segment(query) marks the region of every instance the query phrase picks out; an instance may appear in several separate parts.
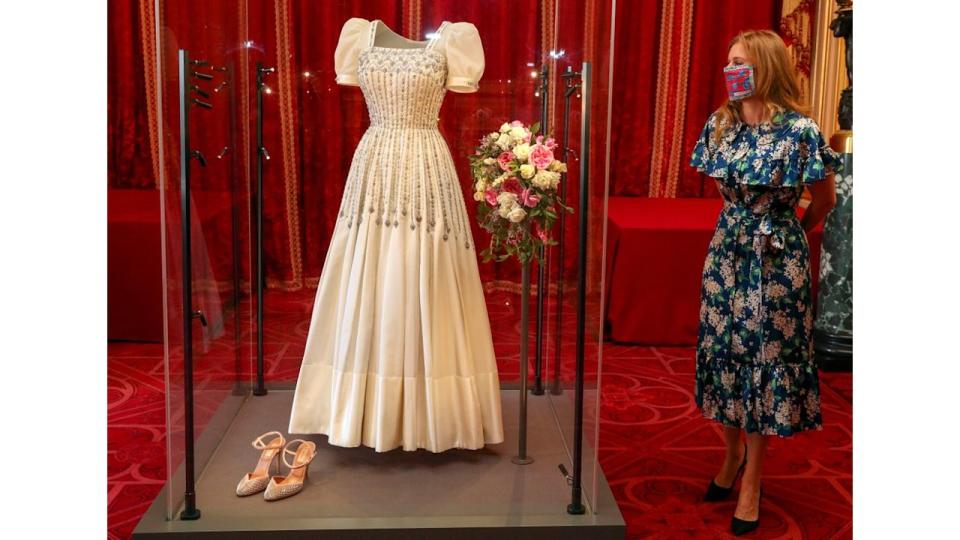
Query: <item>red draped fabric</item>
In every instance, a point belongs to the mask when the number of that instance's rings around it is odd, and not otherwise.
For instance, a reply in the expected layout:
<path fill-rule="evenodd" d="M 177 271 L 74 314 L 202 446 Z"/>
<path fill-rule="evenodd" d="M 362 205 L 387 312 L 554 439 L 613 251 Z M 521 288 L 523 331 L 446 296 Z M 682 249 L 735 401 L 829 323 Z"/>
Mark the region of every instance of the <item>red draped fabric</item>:
<path fill-rule="evenodd" d="M 142 45 L 141 19 L 142 15 L 139 0 L 123 0 L 108 2 L 108 91 L 107 95 L 108 117 L 108 184 L 109 188 L 154 188 L 156 184 L 153 169 L 153 159 L 150 146 L 151 134 L 148 123 L 148 112 L 147 87 L 144 70 L 145 54 Z"/>
<path fill-rule="evenodd" d="M 728 41 L 742 29 L 779 29 L 782 0 L 731 0 L 720 2 L 685 0 L 654 2 L 621 2 L 617 4 L 616 35 L 614 59 L 613 103 L 610 190 L 612 196 L 690 197 L 716 196 L 712 180 L 701 175 L 687 165 L 696 138 L 709 114 L 721 104 L 726 95 L 720 73 L 726 59 Z"/>

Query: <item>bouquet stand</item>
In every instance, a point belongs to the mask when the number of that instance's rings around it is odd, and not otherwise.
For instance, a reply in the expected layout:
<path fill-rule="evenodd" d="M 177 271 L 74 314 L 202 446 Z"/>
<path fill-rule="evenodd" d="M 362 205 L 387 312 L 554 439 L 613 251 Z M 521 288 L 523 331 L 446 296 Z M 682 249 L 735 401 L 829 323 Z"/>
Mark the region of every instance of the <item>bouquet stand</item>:
<path fill-rule="evenodd" d="M 527 455 L 527 410 L 528 378 L 529 306 L 530 274 L 531 261 L 522 262 L 521 298 L 520 359 L 519 357 L 520 371 L 519 410 L 519 433 L 518 454 L 511 459 L 514 464 L 525 465 L 534 462 L 534 457 Z"/>

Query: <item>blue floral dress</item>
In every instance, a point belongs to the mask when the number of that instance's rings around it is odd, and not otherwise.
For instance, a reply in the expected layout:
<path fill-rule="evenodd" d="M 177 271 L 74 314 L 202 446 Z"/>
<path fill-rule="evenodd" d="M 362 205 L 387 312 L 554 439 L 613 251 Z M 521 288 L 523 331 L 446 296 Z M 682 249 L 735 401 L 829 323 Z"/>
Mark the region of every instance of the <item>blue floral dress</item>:
<path fill-rule="evenodd" d="M 839 156 L 826 144 L 814 120 L 799 113 L 788 111 L 779 113 L 769 122 L 754 127 L 741 122 L 729 126 L 718 143 L 714 137 L 718 119 L 715 113 L 707 120 L 692 156 L 691 165 L 717 180 L 724 203 L 704 264 L 701 292 L 700 320 L 696 364 L 696 401 L 704 416 L 749 432 L 785 436 L 808 429 L 822 429 L 818 372 L 813 362 L 812 337 L 813 314 L 808 242 L 795 212 L 805 184 L 825 179 L 842 167 Z"/>

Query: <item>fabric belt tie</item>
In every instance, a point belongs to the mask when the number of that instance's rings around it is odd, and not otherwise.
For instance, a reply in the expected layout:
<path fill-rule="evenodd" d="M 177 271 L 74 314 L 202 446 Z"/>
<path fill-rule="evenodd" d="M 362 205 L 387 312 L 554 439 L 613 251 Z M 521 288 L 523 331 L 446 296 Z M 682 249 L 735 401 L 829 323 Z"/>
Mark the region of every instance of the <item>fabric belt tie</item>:
<path fill-rule="evenodd" d="M 797 220 L 796 212 L 792 207 L 778 208 L 762 213 L 756 212 L 749 208 L 726 202 L 723 208 L 723 213 L 737 221 L 737 237 L 745 226 L 753 238 L 752 245 L 754 257 L 750 259 L 749 275 L 758 274 L 759 321 L 758 328 L 760 347 L 760 359 L 758 363 L 763 363 L 765 356 L 763 330 L 765 317 L 763 295 L 763 258 L 765 250 L 768 246 L 775 251 L 783 250 L 785 242 L 784 222 Z M 762 384 L 760 378 L 763 374 L 757 369 L 754 373 L 754 385 Z"/>

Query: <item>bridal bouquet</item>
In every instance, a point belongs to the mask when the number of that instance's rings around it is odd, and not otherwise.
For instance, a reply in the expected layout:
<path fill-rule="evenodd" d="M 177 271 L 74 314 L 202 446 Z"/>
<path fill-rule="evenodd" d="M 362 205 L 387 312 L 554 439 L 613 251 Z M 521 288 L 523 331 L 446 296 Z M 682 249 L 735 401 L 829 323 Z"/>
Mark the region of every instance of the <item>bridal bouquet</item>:
<path fill-rule="evenodd" d="M 529 127 L 516 120 L 502 125 L 499 130 L 482 137 L 474 155 L 470 156 L 471 170 L 474 181 L 474 198 L 478 203 L 478 224 L 492 235 L 490 246 L 482 252 L 485 262 L 495 259 L 499 262 L 515 255 L 523 264 L 539 254 L 539 247 L 558 244 L 551 236 L 551 231 L 558 217 L 558 208 L 572 213 L 574 209 L 563 204 L 555 191 L 562 173 L 567 171 L 566 164 L 556 159 L 553 152 L 558 147 L 555 140 L 538 134 L 539 122 Z"/>

